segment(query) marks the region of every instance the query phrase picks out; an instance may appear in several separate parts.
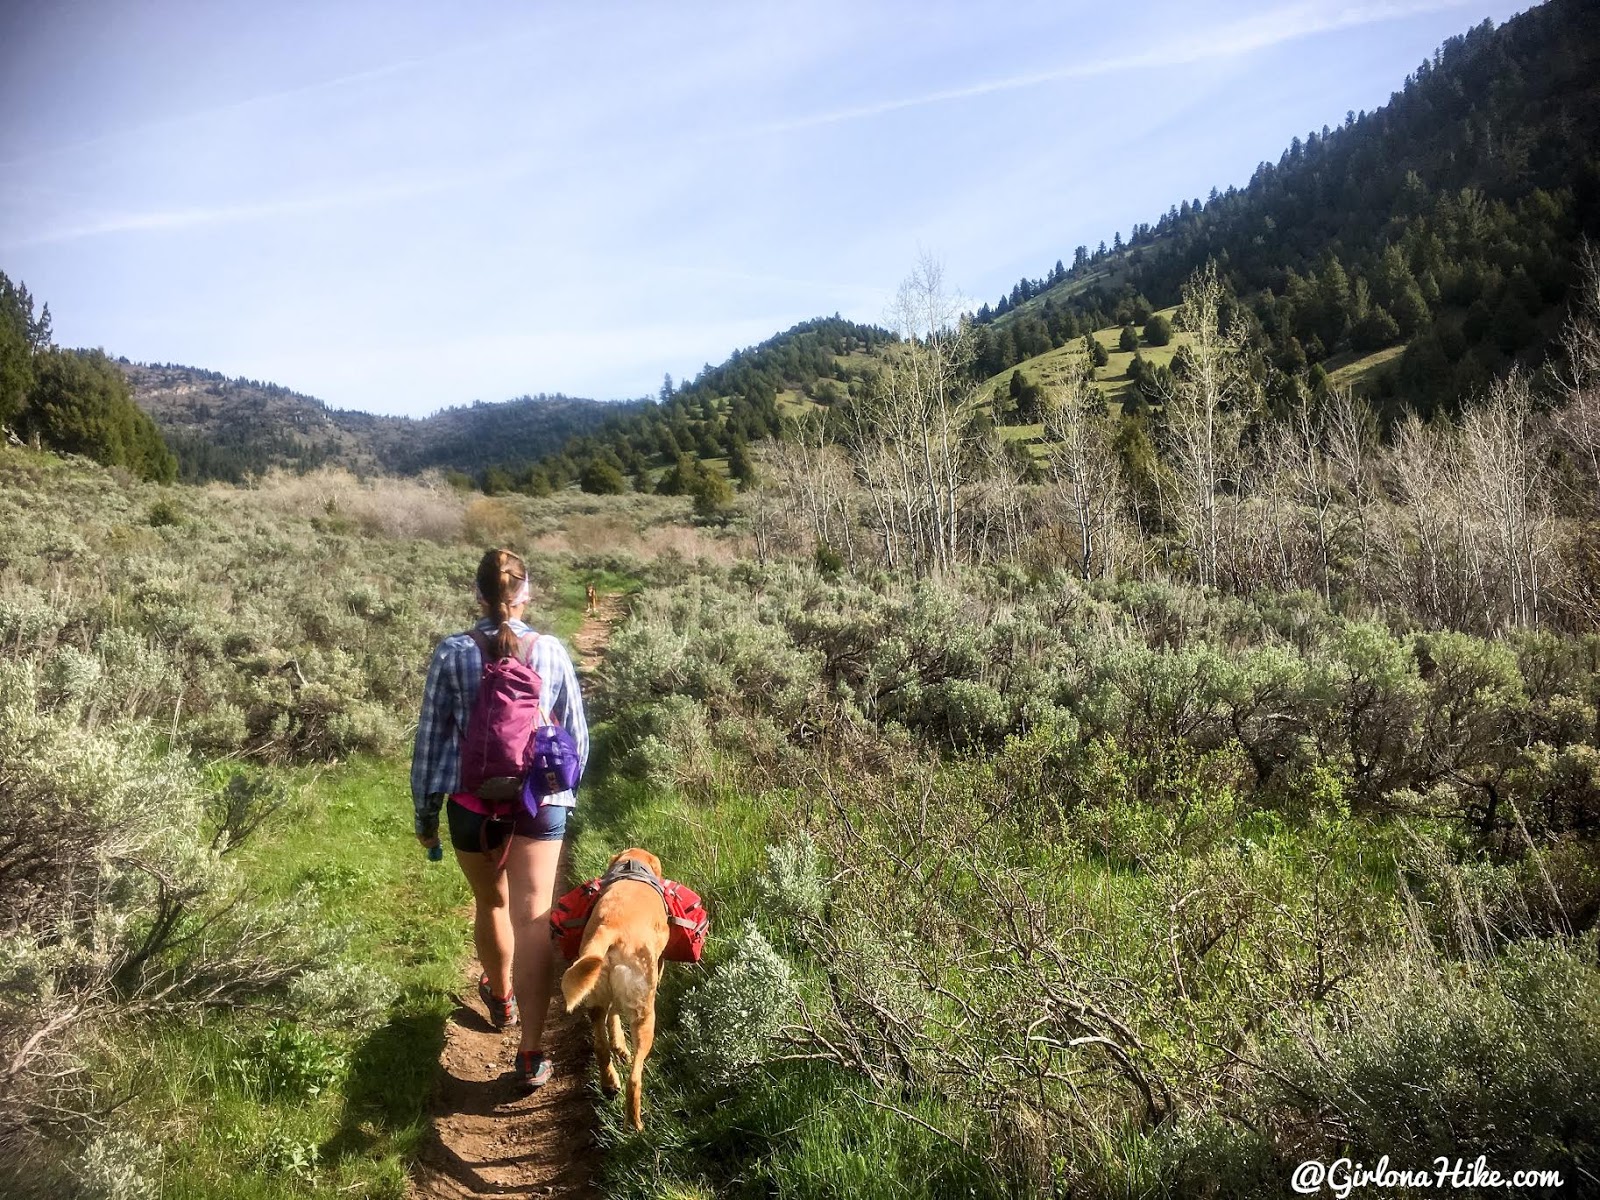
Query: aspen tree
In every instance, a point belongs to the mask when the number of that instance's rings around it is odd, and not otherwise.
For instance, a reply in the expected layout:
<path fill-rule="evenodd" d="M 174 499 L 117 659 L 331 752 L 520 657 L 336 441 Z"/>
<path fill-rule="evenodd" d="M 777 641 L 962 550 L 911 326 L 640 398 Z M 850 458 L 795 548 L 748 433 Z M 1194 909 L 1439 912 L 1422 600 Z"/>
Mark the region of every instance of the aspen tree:
<path fill-rule="evenodd" d="M 1167 453 L 1177 485 L 1172 503 L 1176 520 L 1191 551 L 1197 581 L 1205 587 L 1219 584 L 1223 555 L 1224 515 L 1220 508 L 1223 491 L 1237 492 L 1241 464 L 1246 412 L 1258 394 L 1244 362 L 1246 332 L 1238 323 L 1224 330 L 1220 313 L 1225 291 L 1212 262 L 1185 284 L 1179 318 L 1181 328 L 1190 334 L 1186 370 L 1175 378 L 1165 397 L 1164 412 Z"/>

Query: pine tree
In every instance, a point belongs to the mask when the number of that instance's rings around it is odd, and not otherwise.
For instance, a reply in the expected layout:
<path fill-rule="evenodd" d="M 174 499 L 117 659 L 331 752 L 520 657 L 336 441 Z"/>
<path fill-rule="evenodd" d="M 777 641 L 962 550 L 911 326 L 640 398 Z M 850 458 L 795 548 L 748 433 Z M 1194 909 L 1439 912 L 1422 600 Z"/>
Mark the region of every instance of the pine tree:
<path fill-rule="evenodd" d="M 748 447 L 741 438 L 734 441 L 729 454 L 729 470 L 731 475 L 743 487 L 752 486 L 756 481 L 757 475 L 755 465 L 750 455 Z"/>
<path fill-rule="evenodd" d="M 580 488 L 587 493 L 601 495 L 610 495 L 621 494 L 628 489 L 621 472 L 611 464 L 600 459 L 596 459 L 589 464 L 580 475 L 579 482 Z"/>
<path fill-rule="evenodd" d="M 34 362 L 36 329 L 31 300 L 25 287 L 15 285 L 0 271 L 0 425 L 11 423 L 21 412 L 35 379 Z"/>
<path fill-rule="evenodd" d="M 53 349 L 37 357 L 35 385 L 19 424 L 50 447 L 87 456 L 104 465 L 122 466 L 147 479 L 167 483 L 177 478 L 177 463 L 149 416 L 133 404 L 124 374 L 101 352 L 76 353 Z"/>

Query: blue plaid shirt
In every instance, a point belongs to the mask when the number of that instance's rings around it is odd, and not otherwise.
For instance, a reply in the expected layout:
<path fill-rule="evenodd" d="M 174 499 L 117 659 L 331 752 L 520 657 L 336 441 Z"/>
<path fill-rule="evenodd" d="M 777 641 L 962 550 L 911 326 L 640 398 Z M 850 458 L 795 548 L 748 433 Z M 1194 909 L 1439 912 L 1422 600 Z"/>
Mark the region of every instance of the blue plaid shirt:
<path fill-rule="evenodd" d="M 460 745 L 483 670 L 482 654 L 469 634 L 461 633 L 443 639 L 436 648 L 429 667 L 414 745 L 411 774 L 416 831 L 420 836 L 434 832 L 443 797 L 459 790 Z M 552 714 L 576 742 L 581 766 L 586 765 L 589 752 L 589 735 L 575 670 L 565 646 L 554 636 L 542 635 L 532 644 L 531 665 L 541 679 L 541 707 L 546 714 Z M 566 791 L 543 798 L 542 803 L 572 807 L 575 803 L 574 792 Z M 485 618 L 476 628 L 493 637 L 499 624 Z M 520 637 L 534 632 L 524 623 L 515 619 L 509 623 Z"/>

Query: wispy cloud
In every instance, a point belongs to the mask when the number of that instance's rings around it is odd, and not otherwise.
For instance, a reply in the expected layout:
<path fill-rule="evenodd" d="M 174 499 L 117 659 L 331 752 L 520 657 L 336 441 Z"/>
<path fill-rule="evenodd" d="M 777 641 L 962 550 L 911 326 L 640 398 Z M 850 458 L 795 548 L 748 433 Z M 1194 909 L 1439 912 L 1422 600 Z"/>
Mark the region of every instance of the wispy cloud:
<path fill-rule="evenodd" d="M 0 249 L 9 250 L 60 243 L 111 234 L 150 232 L 178 232 L 200 227 L 276 218 L 301 216 L 342 209 L 361 208 L 443 191 L 458 185 L 458 179 L 431 178 L 400 181 L 343 191 L 273 199 L 259 202 L 186 207 L 138 212 L 115 213 L 86 218 L 1 241 Z"/>
<path fill-rule="evenodd" d="M 425 59 L 409 58 L 368 69 L 295 87 L 256 95 L 223 104 L 159 119 L 73 142 L 56 145 L 0 162 L 0 170 L 9 170 L 55 159 L 64 158 L 131 139 L 145 138 L 198 121 L 231 114 L 237 114 L 352 87 L 402 73 L 419 65 Z"/>
<path fill-rule="evenodd" d="M 203 121 L 240 115 L 350 90 L 453 60 L 492 51 L 501 53 L 537 35 L 532 30 L 520 30 L 490 39 L 479 39 L 450 46 L 429 54 L 409 56 L 364 69 L 287 88 L 273 90 L 119 129 L 85 139 L 49 147 L 0 162 L 0 170 L 9 170 L 127 141 L 147 140 L 156 135 Z"/>
<path fill-rule="evenodd" d="M 1472 0 L 1425 0 L 1421 3 L 1371 5 L 1332 10 L 1303 5 L 1284 8 L 1224 26 L 1207 35 L 1192 36 L 1135 54 L 1077 62 L 1049 70 L 1018 74 L 771 122 L 748 132 L 759 134 L 774 134 L 877 117 L 904 110 L 1033 88 L 1054 83 L 1148 69 L 1167 68 L 1245 55 L 1295 39 L 1467 6 Z"/>

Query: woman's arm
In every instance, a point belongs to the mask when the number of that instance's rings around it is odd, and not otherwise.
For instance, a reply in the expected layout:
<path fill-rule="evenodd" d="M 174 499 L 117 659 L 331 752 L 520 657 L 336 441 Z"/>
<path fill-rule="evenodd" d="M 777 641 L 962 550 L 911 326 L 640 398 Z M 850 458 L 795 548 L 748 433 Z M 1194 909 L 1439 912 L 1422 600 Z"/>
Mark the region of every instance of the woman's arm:
<path fill-rule="evenodd" d="M 445 643 L 441 642 L 434 652 L 427 675 L 413 749 L 411 779 L 416 833 L 421 837 L 436 837 L 442 797 L 452 789 L 454 781 L 443 779 L 448 751 L 456 734 Z"/>
<path fill-rule="evenodd" d="M 583 701 L 574 665 L 563 643 L 553 636 L 547 636 L 542 640 L 545 661 L 539 668 L 542 681 L 550 688 L 554 698 L 549 702 L 549 710 L 558 722 L 574 738 L 580 758 L 580 771 L 586 767 L 590 749 L 589 735 Z"/>

